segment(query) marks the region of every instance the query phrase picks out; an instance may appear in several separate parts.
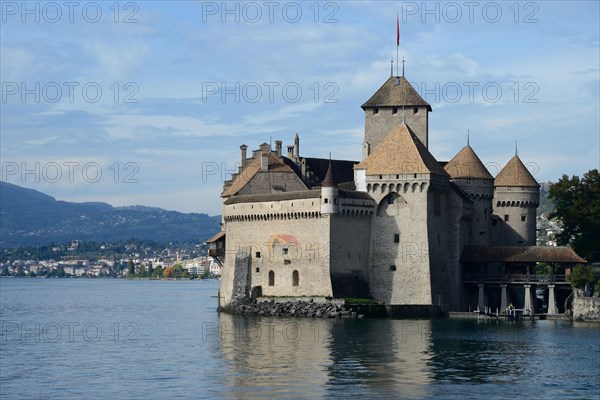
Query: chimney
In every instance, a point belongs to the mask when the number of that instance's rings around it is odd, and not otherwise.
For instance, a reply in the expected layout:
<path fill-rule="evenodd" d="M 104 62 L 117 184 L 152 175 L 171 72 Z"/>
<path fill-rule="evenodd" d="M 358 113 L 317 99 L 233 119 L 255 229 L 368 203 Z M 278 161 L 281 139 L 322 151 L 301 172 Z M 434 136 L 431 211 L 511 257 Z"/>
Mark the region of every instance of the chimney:
<path fill-rule="evenodd" d="M 287 157 L 290 159 L 294 158 L 293 157 L 294 147 L 293 145 L 288 145 L 287 148 L 287 153 L 288 153 Z"/>
<path fill-rule="evenodd" d="M 248 146 L 244 144 L 243 143 L 240 147 L 241 153 L 241 168 L 242 168 L 246 165 L 247 157 L 247 150 Z"/>
<path fill-rule="evenodd" d="M 261 156 L 261 171 L 268 171 L 268 153 L 262 153 Z"/>
<path fill-rule="evenodd" d="M 277 140 L 275 141 L 276 153 L 278 157 L 281 157 L 282 155 L 282 142 L 281 140 Z"/>
<path fill-rule="evenodd" d="M 296 162 L 299 158 L 299 137 L 298 133 L 296 133 L 294 139 L 294 154 L 293 154 L 296 159 Z"/>

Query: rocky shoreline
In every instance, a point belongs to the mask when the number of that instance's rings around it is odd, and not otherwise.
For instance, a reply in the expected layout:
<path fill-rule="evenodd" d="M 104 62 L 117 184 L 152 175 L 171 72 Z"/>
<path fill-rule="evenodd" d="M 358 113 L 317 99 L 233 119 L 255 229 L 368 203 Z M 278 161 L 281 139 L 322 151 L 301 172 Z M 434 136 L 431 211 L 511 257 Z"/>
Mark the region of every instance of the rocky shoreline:
<path fill-rule="evenodd" d="M 273 300 L 241 304 L 235 305 L 225 311 L 237 314 L 250 314 L 264 316 L 301 317 L 318 318 L 359 318 L 363 317 L 344 305 L 327 302 L 301 301 L 293 301 L 277 302 Z"/>

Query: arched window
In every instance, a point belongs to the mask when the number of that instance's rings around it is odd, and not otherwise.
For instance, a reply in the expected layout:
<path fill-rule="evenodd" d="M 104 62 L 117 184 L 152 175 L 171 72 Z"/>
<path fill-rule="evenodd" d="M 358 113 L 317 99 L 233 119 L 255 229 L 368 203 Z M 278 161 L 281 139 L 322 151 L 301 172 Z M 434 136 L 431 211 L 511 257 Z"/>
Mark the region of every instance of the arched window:
<path fill-rule="evenodd" d="M 274 271 L 270 270 L 268 276 L 268 285 L 270 286 L 274 286 L 275 284 L 275 275 Z"/>
<path fill-rule="evenodd" d="M 296 270 L 294 270 L 292 274 L 292 280 L 293 286 L 299 286 L 299 272 Z"/>

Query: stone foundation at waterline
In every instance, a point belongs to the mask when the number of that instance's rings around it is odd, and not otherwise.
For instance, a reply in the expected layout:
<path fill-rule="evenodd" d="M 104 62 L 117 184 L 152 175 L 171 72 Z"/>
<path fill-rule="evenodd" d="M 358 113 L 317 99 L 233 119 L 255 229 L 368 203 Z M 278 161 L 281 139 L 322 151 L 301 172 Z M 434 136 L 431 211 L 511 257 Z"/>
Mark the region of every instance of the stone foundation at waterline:
<path fill-rule="evenodd" d="M 600 322 L 600 297 L 584 297 L 583 292 L 579 289 L 575 289 L 575 292 L 573 302 L 573 319 L 578 320 L 591 321 Z"/>
<path fill-rule="evenodd" d="M 250 314 L 262 316 L 306 317 L 317 318 L 358 318 L 357 313 L 342 304 L 330 302 L 300 301 L 291 300 L 289 301 L 281 301 L 270 300 L 237 305 L 227 310 L 236 314 Z"/>

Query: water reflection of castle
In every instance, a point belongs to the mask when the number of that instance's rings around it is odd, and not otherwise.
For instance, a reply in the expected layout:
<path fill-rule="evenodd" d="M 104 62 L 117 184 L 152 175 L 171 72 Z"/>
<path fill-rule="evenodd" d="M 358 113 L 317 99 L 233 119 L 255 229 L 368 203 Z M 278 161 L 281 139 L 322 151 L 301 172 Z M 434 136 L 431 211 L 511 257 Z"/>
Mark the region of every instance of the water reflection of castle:
<path fill-rule="evenodd" d="M 211 337 L 228 363 L 228 370 L 221 378 L 228 389 L 227 398 L 326 398 L 333 392 L 337 398 L 412 398 L 427 396 L 432 374 L 428 365 L 430 361 L 430 321 L 368 320 L 341 320 L 296 318 L 288 319 L 235 315 L 221 313 L 219 317 L 220 331 Z"/>
<path fill-rule="evenodd" d="M 509 383 L 518 386 L 528 381 L 525 377 L 538 367 L 539 357 L 534 360 L 523 359 L 522 354 L 539 354 L 539 347 L 552 346 L 532 336 L 530 325 L 461 319 L 408 320 L 374 319 L 347 320 L 292 318 L 272 318 L 219 313 L 218 326 L 207 338 L 215 357 L 226 360 L 225 370 L 221 369 L 218 378 L 225 391 L 220 397 L 239 399 L 260 398 L 464 398 L 466 391 L 476 398 L 498 395 L 499 383 Z M 458 392 L 452 393 L 447 391 L 451 386 Z"/>

